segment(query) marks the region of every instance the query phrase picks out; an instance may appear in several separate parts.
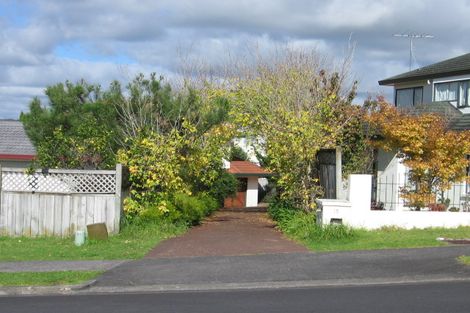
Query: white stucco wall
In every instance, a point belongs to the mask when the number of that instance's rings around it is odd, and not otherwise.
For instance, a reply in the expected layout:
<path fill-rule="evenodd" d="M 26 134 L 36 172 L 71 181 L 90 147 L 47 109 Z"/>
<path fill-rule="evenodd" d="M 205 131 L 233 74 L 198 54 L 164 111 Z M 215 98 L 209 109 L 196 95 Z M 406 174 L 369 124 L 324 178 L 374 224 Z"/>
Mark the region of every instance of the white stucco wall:
<path fill-rule="evenodd" d="M 247 189 L 246 196 L 246 206 L 249 207 L 254 207 L 258 205 L 258 177 L 248 177 Z"/>
<path fill-rule="evenodd" d="M 349 192 L 348 201 L 323 199 L 318 200 L 319 209 L 318 214 L 318 222 L 324 224 L 330 224 L 332 219 L 341 220 L 343 224 L 358 228 L 373 229 L 377 229 L 386 226 L 394 226 L 407 229 L 416 228 L 443 227 L 454 228 L 460 226 L 470 226 L 470 212 L 442 212 L 420 211 L 374 211 L 370 210 L 370 193 L 371 179 L 371 175 L 351 175 L 349 179 Z"/>
<path fill-rule="evenodd" d="M 407 169 L 399 158 L 396 157 L 395 153 L 379 150 L 378 155 L 377 187 L 377 192 L 376 201 L 384 203 L 385 210 L 403 210 L 407 208 L 404 205 L 404 199 L 400 197 L 399 187 L 405 186 Z"/>
<path fill-rule="evenodd" d="M 414 211 L 370 211 L 365 214 L 360 214 L 351 219 L 344 221 L 348 224 L 355 227 L 370 229 L 377 229 L 386 226 L 394 226 L 407 229 L 416 228 L 443 227 L 454 228 L 460 226 L 470 226 L 470 213 L 466 212 L 446 212 Z"/>

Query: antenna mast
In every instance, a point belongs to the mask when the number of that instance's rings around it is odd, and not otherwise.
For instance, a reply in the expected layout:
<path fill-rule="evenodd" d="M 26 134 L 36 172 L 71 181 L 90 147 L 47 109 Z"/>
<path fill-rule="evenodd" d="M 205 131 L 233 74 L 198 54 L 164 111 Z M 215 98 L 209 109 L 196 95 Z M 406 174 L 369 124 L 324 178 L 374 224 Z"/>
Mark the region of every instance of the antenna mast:
<path fill-rule="evenodd" d="M 392 36 L 396 37 L 400 37 L 409 38 L 409 69 L 411 72 L 413 59 L 414 58 L 413 51 L 413 40 L 415 39 L 430 38 L 434 38 L 434 36 L 433 35 L 425 34 L 405 33 L 401 33 L 403 34 L 395 34 Z"/>

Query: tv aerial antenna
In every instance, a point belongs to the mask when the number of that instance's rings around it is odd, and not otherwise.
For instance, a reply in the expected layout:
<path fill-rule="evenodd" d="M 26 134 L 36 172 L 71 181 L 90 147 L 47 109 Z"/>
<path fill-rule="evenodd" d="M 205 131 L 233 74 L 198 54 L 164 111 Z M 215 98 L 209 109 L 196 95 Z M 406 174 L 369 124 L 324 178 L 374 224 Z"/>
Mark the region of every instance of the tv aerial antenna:
<path fill-rule="evenodd" d="M 435 37 L 432 35 L 426 34 L 406 33 L 402 33 L 400 34 L 395 34 L 392 36 L 397 37 L 408 38 L 409 40 L 409 70 L 411 71 L 412 69 L 413 59 L 415 59 L 413 49 L 413 41 L 416 39 L 430 39 Z"/>

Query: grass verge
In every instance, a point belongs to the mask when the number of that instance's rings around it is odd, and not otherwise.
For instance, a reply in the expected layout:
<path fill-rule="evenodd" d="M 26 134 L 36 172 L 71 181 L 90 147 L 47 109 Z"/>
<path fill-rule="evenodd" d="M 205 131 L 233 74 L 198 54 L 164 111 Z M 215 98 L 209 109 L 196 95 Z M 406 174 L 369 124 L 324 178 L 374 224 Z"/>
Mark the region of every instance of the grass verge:
<path fill-rule="evenodd" d="M 412 229 L 408 230 L 392 227 L 384 227 L 384 228 L 370 231 L 361 229 L 354 229 L 355 235 L 351 238 L 347 238 L 338 240 L 326 241 L 319 241 L 314 238 L 309 238 L 304 242 L 310 249 L 318 251 L 360 250 L 384 249 L 405 248 L 415 248 L 428 247 L 445 246 L 449 244 L 435 239 L 439 237 L 456 238 L 470 238 L 470 227 L 461 227 L 452 229 L 444 228 Z"/>
<path fill-rule="evenodd" d="M 341 225 L 334 225 L 320 226 L 316 224 L 314 213 L 307 213 L 293 208 L 285 203 L 277 203 L 270 206 L 269 211 L 270 216 L 276 221 L 279 229 L 290 238 L 303 244 L 310 249 L 316 251 L 366 250 L 379 249 L 412 248 L 444 246 L 449 244 L 435 239 L 439 237 L 454 238 L 470 238 L 470 227 L 462 227 L 450 229 L 445 228 L 412 229 L 408 230 L 394 227 L 386 227 L 376 230 L 353 229 L 349 227 Z"/>
<path fill-rule="evenodd" d="M 163 240 L 183 233 L 188 227 L 182 224 L 176 225 L 169 222 L 162 221 L 157 223 L 149 223 L 141 225 L 131 225 L 124 227 L 120 233 L 111 237 L 106 241 L 88 241 L 85 245 L 78 247 L 74 245 L 73 238 L 58 238 L 48 237 L 32 238 L 22 237 L 18 238 L 4 237 L 0 237 L 0 261 L 21 261 L 44 260 L 100 260 L 123 259 L 135 259 L 143 257 L 149 250 L 159 242 Z"/>
<path fill-rule="evenodd" d="M 461 256 L 456 259 L 462 264 L 466 265 L 470 265 L 470 256 Z"/>
<path fill-rule="evenodd" d="M 0 272 L 0 286 L 39 286 L 62 285 L 67 285 L 78 284 L 92 279 L 103 272 L 100 271 L 61 271 L 57 272 L 24 272 L 6 273 Z"/>

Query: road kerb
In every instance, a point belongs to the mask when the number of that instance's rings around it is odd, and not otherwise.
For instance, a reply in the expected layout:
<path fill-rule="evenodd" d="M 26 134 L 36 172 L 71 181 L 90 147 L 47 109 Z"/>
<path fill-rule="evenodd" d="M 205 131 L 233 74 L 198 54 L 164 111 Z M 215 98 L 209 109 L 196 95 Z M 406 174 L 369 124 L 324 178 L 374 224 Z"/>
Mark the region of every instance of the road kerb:
<path fill-rule="evenodd" d="M 398 278 L 351 279 L 337 280 L 317 280 L 295 281 L 269 282 L 231 283 L 217 283 L 174 285 L 169 284 L 165 285 L 124 286 L 105 286 L 107 287 L 94 286 L 96 281 L 94 280 L 78 285 L 55 286 L 15 287 L 0 287 L 0 296 L 53 295 L 73 295 L 96 294 L 156 293 L 221 291 L 242 290 L 264 290 L 296 288 L 335 287 L 342 287 L 382 285 L 418 284 L 443 282 L 470 282 L 470 278 L 440 277 L 402 277 Z"/>

